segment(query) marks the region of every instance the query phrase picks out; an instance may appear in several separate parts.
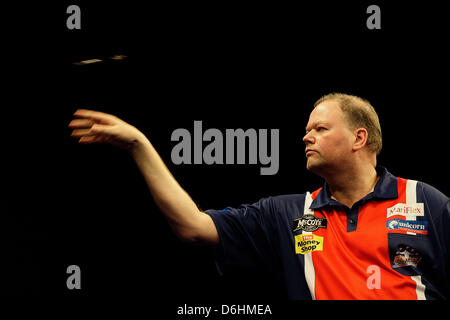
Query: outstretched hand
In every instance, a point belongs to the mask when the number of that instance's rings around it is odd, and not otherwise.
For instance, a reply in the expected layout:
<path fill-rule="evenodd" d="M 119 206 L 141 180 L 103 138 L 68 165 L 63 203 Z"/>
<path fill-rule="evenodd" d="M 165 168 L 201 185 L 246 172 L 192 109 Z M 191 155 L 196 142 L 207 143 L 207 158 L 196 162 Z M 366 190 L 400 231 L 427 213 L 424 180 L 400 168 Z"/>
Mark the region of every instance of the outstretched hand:
<path fill-rule="evenodd" d="M 70 122 L 69 127 L 73 129 L 71 136 L 79 139 L 79 143 L 83 144 L 102 143 L 108 143 L 125 149 L 130 150 L 134 147 L 138 140 L 143 134 L 138 129 L 113 115 L 101 112 L 83 109 L 78 109 L 74 114 L 75 119 Z"/>

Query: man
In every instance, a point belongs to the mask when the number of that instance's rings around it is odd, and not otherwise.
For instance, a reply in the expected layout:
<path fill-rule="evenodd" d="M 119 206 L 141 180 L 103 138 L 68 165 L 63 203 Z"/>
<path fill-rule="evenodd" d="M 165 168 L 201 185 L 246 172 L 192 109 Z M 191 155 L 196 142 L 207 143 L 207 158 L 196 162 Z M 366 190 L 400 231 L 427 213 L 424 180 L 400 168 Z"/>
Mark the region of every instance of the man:
<path fill-rule="evenodd" d="M 220 210 L 201 211 L 175 180 L 148 139 L 137 129 L 114 116 L 89 110 L 77 110 L 69 127 L 74 129 L 72 133 L 83 144 L 106 142 L 129 150 L 142 173 L 156 203 L 163 212 L 176 235 L 185 241 L 199 243 L 216 247 L 219 264 L 224 271 L 232 265 L 248 266 L 261 265 L 283 276 L 289 299 L 447 299 L 450 295 L 450 231 L 450 199 L 434 188 L 424 183 L 395 177 L 382 167 L 377 167 L 377 156 L 382 148 L 381 130 L 377 114 L 369 102 L 359 97 L 343 94 L 328 94 L 317 101 L 310 115 L 303 140 L 306 145 L 307 169 L 324 178 L 325 185 L 312 193 L 267 197 L 254 204 Z"/>

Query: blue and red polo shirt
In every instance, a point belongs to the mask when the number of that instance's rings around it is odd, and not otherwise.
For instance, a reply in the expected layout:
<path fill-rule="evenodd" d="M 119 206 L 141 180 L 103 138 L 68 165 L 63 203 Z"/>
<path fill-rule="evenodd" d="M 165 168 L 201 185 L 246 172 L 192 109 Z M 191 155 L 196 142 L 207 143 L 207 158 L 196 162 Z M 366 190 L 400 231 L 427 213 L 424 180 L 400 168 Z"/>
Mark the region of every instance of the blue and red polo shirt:
<path fill-rule="evenodd" d="M 449 198 L 439 191 L 426 183 L 395 177 L 382 167 L 376 167 L 380 178 L 373 191 L 349 208 L 333 199 L 326 184 L 312 193 L 285 195 L 264 198 L 254 204 L 220 210 L 206 210 L 216 225 L 220 240 L 216 258 L 223 273 L 231 266 L 254 267 L 263 266 L 282 275 L 289 298 L 293 300 L 318 299 L 448 299 L 450 295 L 450 205 Z"/>

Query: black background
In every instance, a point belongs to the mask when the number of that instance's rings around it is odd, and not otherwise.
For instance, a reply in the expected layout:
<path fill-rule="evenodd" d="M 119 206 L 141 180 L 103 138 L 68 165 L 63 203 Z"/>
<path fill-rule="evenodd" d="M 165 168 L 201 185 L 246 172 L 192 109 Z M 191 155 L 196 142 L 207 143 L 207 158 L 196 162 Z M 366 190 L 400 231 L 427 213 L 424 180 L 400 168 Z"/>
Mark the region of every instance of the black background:
<path fill-rule="evenodd" d="M 7 213 L 2 224 L 7 285 L 2 288 L 4 294 L 110 297 L 160 297 L 153 304 L 170 301 L 174 306 L 185 303 L 216 303 L 226 301 L 282 301 L 285 293 L 266 275 L 255 272 L 219 278 L 210 250 L 184 244 L 175 237 L 155 204 L 131 157 L 125 152 L 106 145 L 81 146 L 70 137 L 69 123 L 75 110 L 81 107 L 111 113 L 134 125 L 147 135 L 175 177 L 201 208 L 220 208 L 254 202 L 265 196 L 312 191 L 321 186 L 321 180 L 306 170 L 302 137 L 313 104 L 322 95 L 332 92 L 343 92 L 361 96 L 369 100 L 379 113 L 385 146 L 377 161 L 396 176 L 425 181 L 448 195 L 447 172 L 448 127 L 447 112 L 448 47 L 444 46 L 447 34 L 444 11 L 439 5 L 377 2 L 309 2 L 294 5 L 216 2 L 153 4 L 74 1 L 17 8 L 6 38 L 11 41 L 14 59 L 4 64 L 13 71 L 8 78 L 14 102 L 8 105 L 7 140 L 11 145 L 6 154 L 8 174 Z M 280 168 L 275 176 L 260 176 L 260 165 L 174 165 L 171 161 L 171 133 L 179 127 L 193 131 L 193 120 L 203 120 L 203 129 L 280 128 Z M 82 273 L 82 290 L 68 290 L 66 286 L 66 267 L 72 264 L 80 265 Z M 377 3 L 381 8 L 381 30 L 368 30 L 366 7 Z M 72 3 L 81 7 L 81 30 L 68 30 L 66 9 Z M 77 67 L 74 62 L 98 57 L 104 62 Z M 107 58 L 122 53 L 128 57 L 118 62 Z"/>

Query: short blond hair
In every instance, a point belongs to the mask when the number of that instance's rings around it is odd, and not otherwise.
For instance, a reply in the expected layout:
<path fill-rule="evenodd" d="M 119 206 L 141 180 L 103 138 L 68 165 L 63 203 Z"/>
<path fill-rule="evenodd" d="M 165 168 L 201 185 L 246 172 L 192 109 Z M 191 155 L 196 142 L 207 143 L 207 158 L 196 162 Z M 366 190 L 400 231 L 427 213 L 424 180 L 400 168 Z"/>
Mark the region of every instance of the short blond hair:
<path fill-rule="evenodd" d="M 357 96 L 340 93 L 331 93 L 321 97 L 314 105 L 314 108 L 321 103 L 328 100 L 332 100 L 337 101 L 343 113 L 348 125 L 350 129 L 364 128 L 368 131 L 367 147 L 378 155 L 381 151 L 382 147 L 382 135 L 381 128 L 378 116 L 373 106 L 367 100 Z"/>

